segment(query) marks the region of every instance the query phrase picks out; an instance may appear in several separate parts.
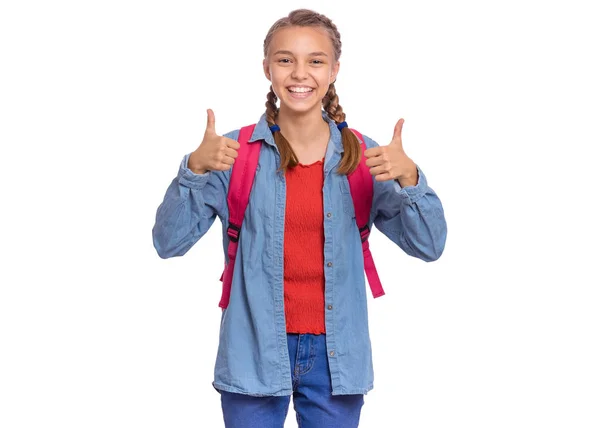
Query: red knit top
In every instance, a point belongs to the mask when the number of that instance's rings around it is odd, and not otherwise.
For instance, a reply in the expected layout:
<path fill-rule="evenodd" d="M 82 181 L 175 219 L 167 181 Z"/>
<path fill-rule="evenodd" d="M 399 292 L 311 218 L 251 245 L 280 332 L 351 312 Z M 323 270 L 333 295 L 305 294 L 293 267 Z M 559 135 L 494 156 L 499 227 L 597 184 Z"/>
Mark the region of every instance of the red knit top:
<path fill-rule="evenodd" d="M 316 334 L 325 333 L 324 308 L 324 292 L 325 288 L 324 267 L 323 183 L 324 179 L 323 160 L 309 165 L 299 164 L 295 167 L 286 169 L 286 202 L 284 240 L 284 303 L 287 333 L 309 333 Z"/>

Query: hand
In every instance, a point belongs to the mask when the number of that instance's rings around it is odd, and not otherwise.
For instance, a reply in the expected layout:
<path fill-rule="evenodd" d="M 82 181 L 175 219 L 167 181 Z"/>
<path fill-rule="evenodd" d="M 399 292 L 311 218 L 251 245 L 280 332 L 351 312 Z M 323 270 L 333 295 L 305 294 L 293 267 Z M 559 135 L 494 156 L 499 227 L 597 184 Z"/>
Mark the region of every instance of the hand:
<path fill-rule="evenodd" d="M 371 175 L 375 176 L 376 181 L 398 180 L 403 187 L 410 185 L 416 185 L 418 177 L 416 165 L 406 154 L 403 148 L 401 135 L 404 119 L 400 119 L 395 126 L 393 137 L 391 143 L 386 146 L 380 146 L 367 149 L 364 153 L 367 159 L 366 164 L 370 169 Z"/>
<path fill-rule="evenodd" d="M 207 125 L 203 139 L 198 148 L 189 156 L 188 162 L 188 166 L 195 174 L 202 174 L 208 171 L 225 171 L 230 169 L 238 155 L 237 151 L 241 145 L 235 140 L 218 135 L 215 130 L 215 118 L 214 113 L 211 109 L 207 109 Z"/>

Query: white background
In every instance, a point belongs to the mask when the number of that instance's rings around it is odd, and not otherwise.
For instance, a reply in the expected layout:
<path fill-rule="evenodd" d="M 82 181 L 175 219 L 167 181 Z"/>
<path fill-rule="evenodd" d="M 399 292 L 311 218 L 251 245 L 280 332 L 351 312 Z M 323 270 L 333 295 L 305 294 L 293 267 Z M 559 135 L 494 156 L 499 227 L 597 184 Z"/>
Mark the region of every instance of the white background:
<path fill-rule="evenodd" d="M 443 203 L 448 224 L 447 248 L 440 260 L 430 264 L 409 257 L 376 230 L 371 246 L 388 295 L 368 302 L 375 366 L 375 389 L 366 396 L 361 428 L 600 427 L 600 297 L 596 158 L 592 151 L 600 142 L 599 113 L 598 19 L 587 2 L 545 1 L 359 2 L 334 1 L 170 2 L 119 1 L 5 1 L 0 8 L 1 273 L 0 308 L 0 427 L 223 427 L 219 396 L 211 386 L 218 339 L 220 282 L 223 259 L 218 222 L 184 257 L 161 260 L 153 248 L 151 234 L 156 210 L 184 155 L 198 147 L 205 128 L 207 107 L 215 111 L 217 132 L 223 133 L 257 121 L 263 111 L 269 84 L 261 70 L 263 40 L 272 23 L 297 7 L 310 7 L 332 18 L 342 34 L 343 49 L 337 90 L 349 124 L 382 144 L 389 144 L 397 119 L 404 117 L 403 142 L 408 155 L 420 165 Z M 292 408 L 285 427 L 296 426 Z"/>

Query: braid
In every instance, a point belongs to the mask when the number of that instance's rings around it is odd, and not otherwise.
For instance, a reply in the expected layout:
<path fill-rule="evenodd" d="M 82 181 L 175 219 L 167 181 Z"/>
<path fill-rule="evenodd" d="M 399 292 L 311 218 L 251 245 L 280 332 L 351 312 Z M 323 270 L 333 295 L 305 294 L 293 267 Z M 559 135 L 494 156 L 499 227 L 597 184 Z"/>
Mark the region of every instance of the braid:
<path fill-rule="evenodd" d="M 342 142 L 344 151 L 338 170 L 339 174 L 347 175 L 356 169 L 361 159 L 362 152 L 359 141 L 355 134 L 347 126 L 341 129 Z M 334 83 L 331 83 L 327 92 L 323 99 L 323 107 L 330 119 L 338 124 L 345 121 L 346 116 L 339 102 Z"/>
<path fill-rule="evenodd" d="M 330 83 L 328 90 L 322 101 L 324 109 L 327 113 L 329 117 L 337 123 L 342 123 L 345 119 L 345 115 L 342 108 L 338 103 L 339 99 L 337 95 L 334 83 Z"/>
<path fill-rule="evenodd" d="M 299 162 L 291 146 L 280 131 L 275 131 L 273 135 L 275 143 L 279 151 L 280 157 L 280 166 L 279 170 L 285 170 L 289 167 L 295 167 Z M 276 124 L 276 120 L 279 110 L 276 105 L 277 97 L 271 85 L 270 91 L 267 95 L 267 102 L 265 103 L 266 109 L 266 115 L 269 126 L 272 126 Z"/>
<path fill-rule="evenodd" d="M 267 102 L 265 103 L 266 109 L 266 114 L 267 120 L 270 126 L 275 125 L 275 119 L 278 113 L 278 109 L 276 104 L 278 99 L 276 95 L 273 90 L 273 86 L 270 86 L 270 91 L 267 95 Z"/>

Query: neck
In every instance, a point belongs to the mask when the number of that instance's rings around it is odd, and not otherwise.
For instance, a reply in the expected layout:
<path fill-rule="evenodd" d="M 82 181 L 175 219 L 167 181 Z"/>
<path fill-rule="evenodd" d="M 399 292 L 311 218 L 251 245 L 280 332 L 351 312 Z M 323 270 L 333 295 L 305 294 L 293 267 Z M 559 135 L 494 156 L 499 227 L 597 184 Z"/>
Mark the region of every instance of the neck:
<path fill-rule="evenodd" d="M 308 112 L 302 113 L 291 112 L 282 105 L 277 118 L 277 123 L 285 137 L 292 146 L 297 146 L 309 147 L 320 143 L 324 134 L 329 135 L 329 124 L 322 118 L 321 108 L 312 110 Z"/>

